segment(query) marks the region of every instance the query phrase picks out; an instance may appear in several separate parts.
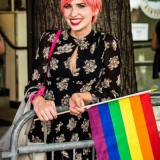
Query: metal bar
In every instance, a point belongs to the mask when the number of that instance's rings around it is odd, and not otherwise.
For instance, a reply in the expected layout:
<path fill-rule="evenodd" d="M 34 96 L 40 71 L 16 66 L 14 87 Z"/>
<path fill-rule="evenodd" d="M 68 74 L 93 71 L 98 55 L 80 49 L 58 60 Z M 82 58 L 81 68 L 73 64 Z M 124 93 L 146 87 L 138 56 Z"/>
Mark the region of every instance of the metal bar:
<path fill-rule="evenodd" d="M 95 158 L 94 155 L 95 157 L 95 150 L 93 146 L 92 151 L 92 160 L 96 159 Z"/>
<path fill-rule="evenodd" d="M 68 142 L 59 143 L 45 144 L 40 144 L 27 146 L 23 146 L 17 147 L 17 151 L 15 152 L 3 152 L 3 158 L 10 158 L 14 157 L 18 155 L 27 154 L 39 153 L 43 152 L 58 151 L 65 150 L 69 150 L 73 149 L 74 150 L 76 148 L 80 149 L 81 148 L 90 148 L 94 146 L 94 144 L 93 140 L 82 140 L 84 141 Z"/>
<path fill-rule="evenodd" d="M 52 156 L 51 154 L 52 157 L 52 160 L 54 160 L 54 151 L 51 152 Z"/>
<path fill-rule="evenodd" d="M 20 146 L 17 148 L 18 152 L 18 154 L 29 154 L 34 152 L 35 153 L 48 152 L 52 151 L 56 152 L 54 151 L 69 150 L 73 150 L 71 149 L 75 150 L 75 148 L 77 149 L 86 148 L 90 148 L 94 146 L 94 144 L 93 140 L 81 140 L 83 141 L 67 142 L 57 143 L 45 144 L 41 144 L 26 146 Z"/>
<path fill-rule="evenodd" d="M 73 160 L 75 160 L 75 151 L 77 150 L 73 149 Z M 75 148 L 75 147 L 74 146 L 74 148 Z"/>

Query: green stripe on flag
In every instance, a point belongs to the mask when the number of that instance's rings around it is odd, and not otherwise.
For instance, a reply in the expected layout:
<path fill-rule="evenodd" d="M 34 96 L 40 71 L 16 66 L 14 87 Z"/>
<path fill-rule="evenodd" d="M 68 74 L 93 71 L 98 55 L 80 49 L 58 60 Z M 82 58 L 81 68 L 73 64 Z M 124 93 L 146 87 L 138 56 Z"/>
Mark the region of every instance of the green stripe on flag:
<path fill-rule="evenodd" d="M 121 112 L 118 100 L 114 101 L 108 103 L 111 116 L 113 125 L 116 138 L 119 152 L 121 160 L 131 160 L 131 156 L 128 143 L 126 134 L 124 125 L 123 120 L 121 113 Z"/>

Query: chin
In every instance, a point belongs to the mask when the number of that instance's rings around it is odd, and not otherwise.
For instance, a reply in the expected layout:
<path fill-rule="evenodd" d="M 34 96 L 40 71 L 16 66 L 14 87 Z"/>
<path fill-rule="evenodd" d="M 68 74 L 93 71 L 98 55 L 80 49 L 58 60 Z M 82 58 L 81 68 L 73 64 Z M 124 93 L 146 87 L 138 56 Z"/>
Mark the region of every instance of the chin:
<path fill-rule="evenodd" d="M 70 26 L 71 30 L 72 30 L 76 32 L 82 31 L 86 29 L 82 27 L 78 27 Z"/>

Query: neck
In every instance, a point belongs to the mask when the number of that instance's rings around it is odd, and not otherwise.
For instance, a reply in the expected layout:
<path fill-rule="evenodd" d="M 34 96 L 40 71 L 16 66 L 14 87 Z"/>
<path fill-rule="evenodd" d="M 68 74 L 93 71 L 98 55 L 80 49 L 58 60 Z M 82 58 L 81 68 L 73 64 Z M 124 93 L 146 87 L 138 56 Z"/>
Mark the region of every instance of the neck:
<path fill-rule="evenodd" d="M 85 37 L 91 32 L 92 28 L 91 28 L 87 30 L 84 30 L 80 31 L 82 30 L 76 31 L 75 31 L 71 29 L 70 34 L 71 36 L 77 39 L 81 39 Z"/>

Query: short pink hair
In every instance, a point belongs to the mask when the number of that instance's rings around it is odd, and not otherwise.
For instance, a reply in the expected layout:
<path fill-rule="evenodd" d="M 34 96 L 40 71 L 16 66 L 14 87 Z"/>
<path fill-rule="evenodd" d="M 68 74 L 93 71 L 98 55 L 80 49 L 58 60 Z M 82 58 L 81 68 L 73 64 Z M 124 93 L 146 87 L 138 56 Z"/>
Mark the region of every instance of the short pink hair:
<path fill-rule="evenodd" d="M 97 13 L 94 17 L 92 21 L 92 24 L 96 22 L 98 14 L 99 14 L 100 11 L 101 13 L 102 7 L 102 1 L 100 0 L 83 0 L 86 5 L 91 7 L 92 11 L 96 13 L 97 11 Z M 61 0 L 61 10 L 63 14 L 64 8 L 64 6 L 68 3 L 72 2 L 74 0 Z"/>

